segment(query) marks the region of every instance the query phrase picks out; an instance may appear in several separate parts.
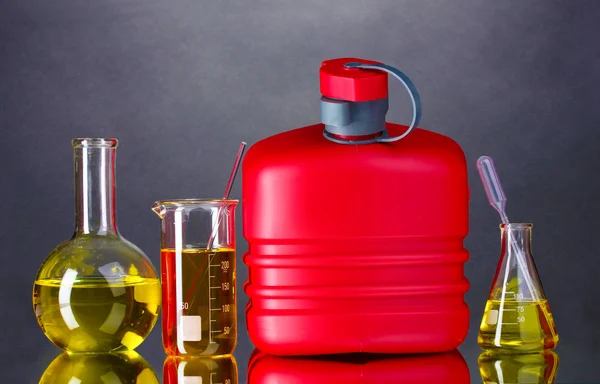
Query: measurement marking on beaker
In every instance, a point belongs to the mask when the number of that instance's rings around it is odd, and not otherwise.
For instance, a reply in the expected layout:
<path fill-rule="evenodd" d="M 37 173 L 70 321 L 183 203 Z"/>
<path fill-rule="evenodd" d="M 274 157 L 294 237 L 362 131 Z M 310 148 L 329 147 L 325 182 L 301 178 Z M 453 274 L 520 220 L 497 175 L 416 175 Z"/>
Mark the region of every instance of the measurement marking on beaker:
<path fill-rule="evenodd" d="M 213 289 L 221 289 L 221 286 L 211 286 L 208 288 Z"/>
<path fill-rule="evenodd" d="M 503 322 L 500 324 L 505 325 L 516 325 L 519 323 L 513 322 Z"/>
<path fill-rule="evenodd" d="M 209 320 L 212 322 L 216 322 L 218 320 L 214 319 Z"/>
<path fill-rule="evenodd" d="M 219 333 L 223 331 L 221 330 L 212 330 L 209 332 L 214 333 Z"/>
<path fill-rule="evenodd" d="M 221 308 L 213 308 L 211 309 L 209 310 L 211 311 L 221 311 Z"/>
<path fill-rule="evenodd" d="M 212 297 L 212 298 L 209 299 L 211 300 L 216 300 L 217 298 L 216 297 Z"/>
<path fill-rule="evenodd" d="M 211 293 L 210 278 L 213 278 L 214 276 L 210 274 L 210 267 L 215 266 L 211 263 L 217 254 L 215 253 L 208 255 L 208 262 L 209 282 L 208 284 L 209 286 L 208 294 L 209 298 L 208 307 L 209 311 L 208 313 L 209 321 L 209 344 L 212 344 L 213 342 L 212 338 L 212 334 L 217 332 L 212 330 L 212 326 L 213 320 L 211 317 L 211 313 L 213 310 L 211 307 L 211 299 L 213 299 L 213 297 L 211 297 Z M 212 375 L 211 377 L 211 383 L 212 381 Z"/>
<path fill-rule="evenodd" d="M 506 308 L 504 309 L 503 310 L 503 311 L 507 311 L 511 312 L 512 311 L 516 311 L 516 309 Z"/>

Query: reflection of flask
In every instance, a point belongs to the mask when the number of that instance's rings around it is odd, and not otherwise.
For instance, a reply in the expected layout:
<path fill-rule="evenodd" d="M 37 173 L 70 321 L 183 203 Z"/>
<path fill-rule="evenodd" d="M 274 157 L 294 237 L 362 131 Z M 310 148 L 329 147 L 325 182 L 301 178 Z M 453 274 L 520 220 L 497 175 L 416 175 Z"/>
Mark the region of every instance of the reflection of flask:
<path fill-rule="evenodd" d="M 483 349 L 499 349 L 517 351 L 531 351 L 555 348 L 559 340 L 554 321 L 538 275 L 531 251 L 531 224 L 512 223 L 501 225 L 502 235 L 502 253 L 481 323 L 478 342 Z"/>
<path fill-rule="evenodd" d="M 282 383 L 311 384 L 356 383 L 366 384 L 397 383 L 409 383 L 413 384 L 438 383 L 466 384 L 470 383 L 470 373 L 468 367 L 461 354 L 457 351 L 438 354 L 400 356 L 384 355 L 333 355 L 320 358 L 310 357 L 302 357 L 296 358 L 271 356 L 255 349 L 250 359 L 248 366 L 248 384 L 277 384 Z"/>
<path fill-rule="evenodd" d="M 160 282 L 151 263 L 141 250 L 120 236 L 116 223 L 115 200 L 115 160 L 117 139 L 74 139 L 75 159 L 76 225 L 73 237 L 53 250 L 41 266 L 34 285 L 33 304 L 39 325 L 48 338 L 59 347 L 71 352 L 109 352 L 136 348 L 150 332 L 155 324 L 161 303 Z"/>
<path fill-rule="evenodd" d="M 479 356 L 478 363 L 482 379 L 485 384 L 532 383 L 549 384 L 553 383 L 556 377 L 559 361 L 558 355 L 551 351 L 546 351 L 537 353 L 519 354 L 506 354 L 490 351 L 486 351 Z"/>
<path fill-rule="evenodd" d="M 62 353 L 50 363 L 40 380 L 39 384 L 81 384 L 114 383 L 158 384 L 159 382 L 149 363 L 134 351 L 126 351 L 128 352 L 101 354 L 76 354 Z"/>
<path fill-rule="evenodd" d="M 163 384 L 200 384 L 205 383 L 238 384 L 238 379 L 237 364 L 233 356 L 208 357 L 179 357 L 171 356 L 166 358 L 163 367 Z"/>

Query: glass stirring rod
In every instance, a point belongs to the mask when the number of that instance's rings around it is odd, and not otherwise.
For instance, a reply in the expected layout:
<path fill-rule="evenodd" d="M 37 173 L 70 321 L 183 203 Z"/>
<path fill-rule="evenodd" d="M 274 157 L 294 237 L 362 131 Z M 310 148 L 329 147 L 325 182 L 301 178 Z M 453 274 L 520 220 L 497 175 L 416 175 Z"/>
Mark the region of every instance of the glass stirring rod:
<path fill-rule="evenodd" d="M 487 196 L 490 204 L 500 215 L 501 220 L 503 224 L 510 224 L 505 211 L 506 202 L 507 200 L 499 180 L 492 158 L 488 156 L 481 156 L 477 161 L 477 167 Z M 517 262 L 522 269 L 525 282 L 535 301 L 539 299 L 537 291 L 534 287 L 529 274 L 525 258 L 515 239 L 511 235 L 511 247 L 515 250 Z M 509 272 L 507 267 L 506 273 Z"/>
<path fill-rule="evenodd" d="M 238 171 L 244 151 L 245 151 L 247 144 L 246 142 L 241 142 L 233 167 L 229 177 L 227 185 L 223 196 L 223 200 L 229 199 L 230 193 Z M 206 250 L 209 251 L 212 249 L 219 227 L 221 223 L 223 206 L 219 206 L 218 210 L 216 224 L 215 222 L 207 243 Z M 200 268 L 193 281 L 192 286 L 188 293 L 186 301 L 189 301 L 192 294 L 195 290 L 199 276 L 203 273 L 203 268 Z M 215 253 L 208 260 L 208 265 L 212 264 L 212 260 L 215 256 Z M 204 272 L 208 274 L 208 268 Z"/>
<path fill-rule="evenodd" d="M 241 161 L 244 152 L 246 148 L 247 144 L 246 142 L 241 142 L 229 179 L 223 196 L 223 200 L 227 200 L 229 198 L 233 184 L 237 174 Z M 214 240 L 220 224 L 221 216 L 221 206 L 219 209 L 219 213 L 217 217 L 218 221 L 214 226 L 207 244 L 206 250 L 210 250 L 212 248 Z"/>

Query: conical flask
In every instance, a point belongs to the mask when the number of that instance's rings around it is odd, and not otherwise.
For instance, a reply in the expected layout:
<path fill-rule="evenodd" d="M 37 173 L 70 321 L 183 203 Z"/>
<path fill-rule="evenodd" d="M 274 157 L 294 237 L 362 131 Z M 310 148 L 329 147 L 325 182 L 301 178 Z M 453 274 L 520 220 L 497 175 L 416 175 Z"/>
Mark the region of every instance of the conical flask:
<path fill-rule="evenodd" d="M 551 351 L 545 351 L 533 353 L 519 354 L 504 354 L 491 351 L 486 351 L 479 356 L 478 364 L 483 384 L 494 384 L 525 383 L 532 384 L 536 383 L 543 384 L 551 384 L 555 382 L 559 363 L 559 358 L 557 354 Z"/>
<path fill-rule="evenodd" d="M 554 348 L 559 340 L 554 321 L 538 275 L 531 251 L 531 240 L 532 224 L 516 223 L 500 225 L 502 240 L 502 252 L 482 319 L 478 339 L 479 345 L 485 349 L 502 349 L 507 352 L 537 351 Z"/>

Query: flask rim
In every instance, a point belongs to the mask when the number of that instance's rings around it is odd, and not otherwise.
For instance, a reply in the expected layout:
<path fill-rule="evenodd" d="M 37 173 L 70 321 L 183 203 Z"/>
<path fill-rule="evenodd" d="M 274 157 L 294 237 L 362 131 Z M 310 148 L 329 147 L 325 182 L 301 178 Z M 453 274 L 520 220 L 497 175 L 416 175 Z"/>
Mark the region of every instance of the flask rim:
<path fill-rule="evenodd" d="M 154 203 L 154 205 L 191 205 L 212 204 L 235 204 L 239 203 L 239 200 L 231 199 L 219 199 L 197 198 L 186 198 L 184 199 L 177 199 L 159 200 Z"/>
<path fill-rule="evenodd" d="M 115 138 L 74 138 L 72 141 L 73 148 L 117 148 L 118 144 L 118 140 Z"/>
<path fill-rule="evenodd" d="M 520 229 L 533 228 L 534 225 L 531 223 L 512 223 L 504 224 L 505 223 L 501 224 L 498 226 L 502 229 Z"/>

